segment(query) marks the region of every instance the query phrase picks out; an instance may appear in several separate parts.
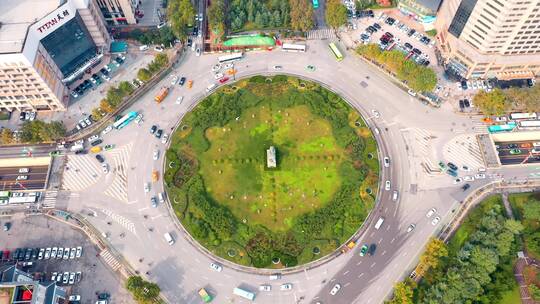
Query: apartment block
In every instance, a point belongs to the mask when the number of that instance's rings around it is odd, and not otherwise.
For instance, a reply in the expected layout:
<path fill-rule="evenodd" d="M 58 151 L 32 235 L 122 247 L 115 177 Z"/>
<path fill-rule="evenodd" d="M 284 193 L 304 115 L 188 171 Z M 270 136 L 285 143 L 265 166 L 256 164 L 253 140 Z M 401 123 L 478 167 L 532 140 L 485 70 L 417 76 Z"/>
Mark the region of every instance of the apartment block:
<path fill-rule="evenodd" d="M 99 7 L 104 17 L 106 22 L 110 25 L 123 24 L 136 24 L 137 22 L 135 15 L 139 2 L 139 0 L 96 0 Z"/>

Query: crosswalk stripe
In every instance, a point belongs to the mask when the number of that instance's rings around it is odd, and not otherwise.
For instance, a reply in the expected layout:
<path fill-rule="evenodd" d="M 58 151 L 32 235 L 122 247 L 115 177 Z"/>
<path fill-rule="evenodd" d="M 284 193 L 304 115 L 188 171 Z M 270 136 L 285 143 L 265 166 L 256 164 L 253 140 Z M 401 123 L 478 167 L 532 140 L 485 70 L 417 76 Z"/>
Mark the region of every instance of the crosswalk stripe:
<path fill-rule="evenodd" d="M 446 143 L 444 147 L 443 154 L 446 160 L 453 162 L 457 164 L 465 164 L 471 168 L 485 167 L 479 145 L 475 135 L 473 134 L 465 134 L 454 137 L 450 142 Z"/>
<path fill-rule="evenodd" d="M 54 208 L 56 204 L 57 194 L 58 196 L 58 190 L 51 190 L 53 191 L 48 191 L 46 192 L 42 201 L 42 207 L 45 208 Z"/>
<path fill-rule="evenodd" d="M 62 185 L 65 190 L 78 191 L 85 189 L 97 182 L 99 175 L 101 171 L 99 166 L 91 155 L 68 155 L 68 161 L 63 176 L 63 181 Z"/>
<path fill-rule="evenodd" d="M 107 264 L 115 271 L 119 269 L 121 265 L 115 257 L 111 254 L 109 250 L 105 249 L 106 250 L 101 251 L 100 255 Z"/>
<path fill-rule="evenodd" d="M 114 179 L 111 185 L 106 189 L 104 193 L 109 196 L 119 200 L 123 202 L 128 202 L 127 186 L 127 175 L 129 160 L 130 152 L 132 147 L 132 143 L 128 144 L 113 150 L 110 153 L 113 159 L 115 175 Z"/>
<path fill-rule="evenodd" d="M 336 37 L 334 30 L 329 28 L 323 28 L 325 29 L 320 29 L 312 30 L 308 31 L 307 35 L 307 39 L 309 40 L 328 39 L 335 39 Z"/>
<path fill-rule="evenodd" d="M 116 214 L 111 211 L 107 209 L 102 209 L 101 211 L 106 215 L 132 233 L 136 235 L 136 231 L 134 223 L 132 222 L 128 219 L 120 215 Z"/>

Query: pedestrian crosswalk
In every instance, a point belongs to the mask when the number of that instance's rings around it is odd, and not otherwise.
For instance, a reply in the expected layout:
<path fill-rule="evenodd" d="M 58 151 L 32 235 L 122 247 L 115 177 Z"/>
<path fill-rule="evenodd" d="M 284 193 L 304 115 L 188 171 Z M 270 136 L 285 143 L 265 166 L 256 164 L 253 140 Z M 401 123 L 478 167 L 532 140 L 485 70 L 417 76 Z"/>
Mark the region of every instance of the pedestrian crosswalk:
<path fill-rule="evenodd" d="M 111 267 L 113 271 L 117 271 L 121 266 L 120 262 L 114 257 L 108 249 L 104 249 L 106 250 L 101 251 L 100 255 L 106 264 L 110 266 Z"/>
<path fill-rule="evenodd" d="M 66 164 L 63 176 L 62 187 L 64 190 L 75 191 L 80 191 L 85 189 L 96 183 L 101 173 L 101 170 L 99 165 L 92 155 L 68 155 L 67 164 Z"/>
<path fill-rule="evenodd" d="M 307 34 L 307 39 L 310 40 L 318 40 L 331 39 L 335 39 L 336 35 L 334 30 L 329 28 L 322 28 L 324 29 L 309 30 Z"/>
<path fill-rule="evenodd" d="M 106 215 L 112 219 L 114 221 L 119 224 L 127 230 L 132 233 L 136 235 L 136 231 L 134 223 L 128 219 L 111 211 L 112 210 L 105 209 L 100 210 Z"/>
<path fill-rule="evenodd" d="M 446 161 L 452 162 L 457 165 L 465 165 L 472 169 L 481 167 L 485 167 L 485 166 L 481 151 L 475 134 L 462 134 L 455 137 L 450 141 L 445 144 L 443 150 L 443 155 Z"/>
<path fill-rule="evenodd" d="M 127 185 L 127 174 L 129 170 L 129 160 L 130 152 L 132 147 L 132 143 L 131 143 L 115 149 L 108 153 L 112 159 L 111 166 L 112 164 L 112 171 L 115 174 L 114 179 L 110 186 L 105 190 L 105 194 L 111 197 L 119 200 L 126 203 L 128 202 Z"/>
<path fill-rule="evenodd" d="M 474 133 L 477 134 L 488 134 L 488 127 L 485 123 L 481 122 L 475 122 L 473 128 Z"/>
<path fill-rule="evenodd" d="M 54 208 L 56 204 L 57 194 L 58 196 L 58 190 L 55 190 L 51 191 L 46 191 L 42 202 L 42 208 L 49 209 Z"/>

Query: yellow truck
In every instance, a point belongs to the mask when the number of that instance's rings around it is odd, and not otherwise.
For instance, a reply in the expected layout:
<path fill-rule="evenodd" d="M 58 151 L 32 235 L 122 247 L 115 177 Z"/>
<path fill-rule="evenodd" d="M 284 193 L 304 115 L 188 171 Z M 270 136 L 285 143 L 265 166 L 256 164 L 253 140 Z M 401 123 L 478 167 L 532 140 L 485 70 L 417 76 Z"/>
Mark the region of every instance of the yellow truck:
<path fill-rule="evenodd" d="M 94 146 L 96 147 L 93 147 L 89 150 L 93 153 L 98 153 L 102 151 L 102 148 L 99 146 Z"/>
<path fill-rule="evenodd" d="M 158 104 L 162 102 L 168 94 L 169 92 L 169 88 L 167 87 L 163 87 L 155 97 L 155 100 Z"/>

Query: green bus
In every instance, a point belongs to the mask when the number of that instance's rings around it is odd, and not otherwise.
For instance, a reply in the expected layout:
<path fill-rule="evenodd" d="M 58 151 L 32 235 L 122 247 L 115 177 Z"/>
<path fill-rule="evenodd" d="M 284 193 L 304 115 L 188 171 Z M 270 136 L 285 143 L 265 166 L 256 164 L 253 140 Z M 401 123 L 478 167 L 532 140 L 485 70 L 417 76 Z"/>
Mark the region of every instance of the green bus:
<path fill-rule="evenodd" d="M 336 45 L 336 44 L 332 42 L 332 43 L 329 44 L 329 47 L 334 56 L 336 57 L 337 61 L 342 61 L 344 57 Z"/>
<path fill-rule="evenodd" d="M 203 302 L 208 303 L 212 301 L 213 299 L 206 291 L 204 288 L 201 288 L 198 293 L 203 301 Z"/>
<path fill-rule="evenodd" d="M 319 7 L 319 3 L 318 0 L 312 0 L 313 8 L 316 9 Z"/>

